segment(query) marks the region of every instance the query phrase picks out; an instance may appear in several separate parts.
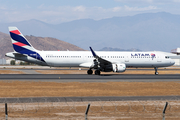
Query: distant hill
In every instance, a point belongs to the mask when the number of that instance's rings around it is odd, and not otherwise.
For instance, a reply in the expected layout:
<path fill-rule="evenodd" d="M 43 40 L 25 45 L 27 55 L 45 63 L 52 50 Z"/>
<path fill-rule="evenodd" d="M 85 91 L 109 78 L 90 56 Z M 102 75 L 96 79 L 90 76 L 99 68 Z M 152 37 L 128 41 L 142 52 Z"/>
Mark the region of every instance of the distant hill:
<path fill-rule="evenodd" d="M 100 51 L 141 51 L 143 50 L 133 48 L 129 49 L 125 49 L 117 48 L 107 47 L 105 47 L 99 50 Z"/>
<path fill-rule="evenodd" d="M 32 36 L 25 36 L 28 40 L 33 46 L 35 48 L 39 50 L 43 50 L 58 51 L 58 50 L 63 51 L 69 50 L 70 51 L 82 51 L 84 50 L 76 46 L 71 44 L 54 38 L 46 37 L 37 37 L 30 35 Z M 12 52 L 14 51 L 11 41 L 10 36 L 7 34 L 0 32 L 0 58 L 5 58 L 5 54 L 8 52 Z"/>
<path fill-rule="evenodd" d="M 127 49 L 130 48 L 136 48 L 140 49 L 144 51 L 154 51 L 152 50 L 170 52 L 170 50 L 175 48 L 180 47 L 180 15 L 177 15 L 164 12 L 159 12 L 157 13 L 147 13 L 139 14 L 132 16 L 116 17 L 99 20 L 85 19 L 76 20 L 69 22 L 59 24 L 55 25 L 36 20 L 29 20 L 20 22 L 10 23 L 0 23 L 0 31 L 4 33 L 8 33 L 8 26 L 17 26 L 24 35 L 29 35 L 45 37 L 51 37 L 59 39 L 75 45 L 80 47 L 88 51 L 90 46 L 95 50 L 99 50 L 100 48 L 107 47 Z"/>

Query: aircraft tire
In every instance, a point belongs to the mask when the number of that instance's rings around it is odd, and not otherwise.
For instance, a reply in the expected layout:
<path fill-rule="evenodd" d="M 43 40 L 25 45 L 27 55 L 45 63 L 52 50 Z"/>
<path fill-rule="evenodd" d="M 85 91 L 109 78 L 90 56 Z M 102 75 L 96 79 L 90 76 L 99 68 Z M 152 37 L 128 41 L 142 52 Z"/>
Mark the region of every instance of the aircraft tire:
<path fill-rule="evenodd" d="M 92 75 L 93 71 L 92 70 L 88 70 L 87 73 L 88 75 Z"/>
<path fill-rule="evenodd" d="M 155 75 L 158 75 L 160 73 L 156 72 L 155 71 Z"/>
<path fill-rule="evenodd" d="M 95 73 L 95 75 L 100 75 L 100 70 L 96 70 Z"/>

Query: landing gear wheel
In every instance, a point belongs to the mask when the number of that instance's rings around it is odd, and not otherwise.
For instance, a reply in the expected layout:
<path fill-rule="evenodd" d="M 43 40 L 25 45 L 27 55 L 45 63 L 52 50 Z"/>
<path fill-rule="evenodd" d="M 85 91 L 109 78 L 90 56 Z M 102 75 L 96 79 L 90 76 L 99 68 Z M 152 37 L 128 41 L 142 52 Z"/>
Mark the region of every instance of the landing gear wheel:
<path fill-rule="evenodd" d="M 158 75 L 160 73 L 156 72 L 155 71 L 155 75 Z"/>
<path fill-rule="evenodd" d="M 92 75 L 93 71 L 91 69 L 87 71 L 88 76 L 89 75 Z"/>
<path fill-rule="evenodd" d="M 95 75 L 100 75 L 100 70 L 96 70 L 95 73 Z"/>

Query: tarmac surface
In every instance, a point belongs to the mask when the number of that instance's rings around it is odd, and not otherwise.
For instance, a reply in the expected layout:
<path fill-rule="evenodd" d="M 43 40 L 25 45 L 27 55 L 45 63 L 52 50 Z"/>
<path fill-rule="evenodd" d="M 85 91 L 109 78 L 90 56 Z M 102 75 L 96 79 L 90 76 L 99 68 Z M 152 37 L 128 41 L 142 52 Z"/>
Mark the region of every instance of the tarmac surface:
<path fill-rule="evenodd" d="M 172 81 L 180 81 L 180 74 L 171 74 L 153 75 L 145 75 L 137 74 L 139 75 L 125 74 L 108 74 L 96 75 L 78 74 L 0 74 L 0 80 L 10 80 L 15 81 L 13 80 L 20 81 L 48 81 L 53 82 L 51 81 L 58 82 L 108 82 L 112 81 L 119 82 L 123 81 L 130 82 L 149 82 Z"/>

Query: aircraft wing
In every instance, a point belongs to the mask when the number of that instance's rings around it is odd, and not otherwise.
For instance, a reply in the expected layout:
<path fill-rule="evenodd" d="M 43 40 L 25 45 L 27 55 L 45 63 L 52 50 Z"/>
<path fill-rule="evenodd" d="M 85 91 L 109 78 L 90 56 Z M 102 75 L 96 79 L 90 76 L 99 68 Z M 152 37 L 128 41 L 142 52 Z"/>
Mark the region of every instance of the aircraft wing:
<path fill-rule="evenodd" d="M 113 63 L 100 57 L 95 53 L 91 47 L 90 48 L 90 49 L 92 53 L 94 58 L 96 58 L 96 59 L 100 66 L 109 65 Z"/>

